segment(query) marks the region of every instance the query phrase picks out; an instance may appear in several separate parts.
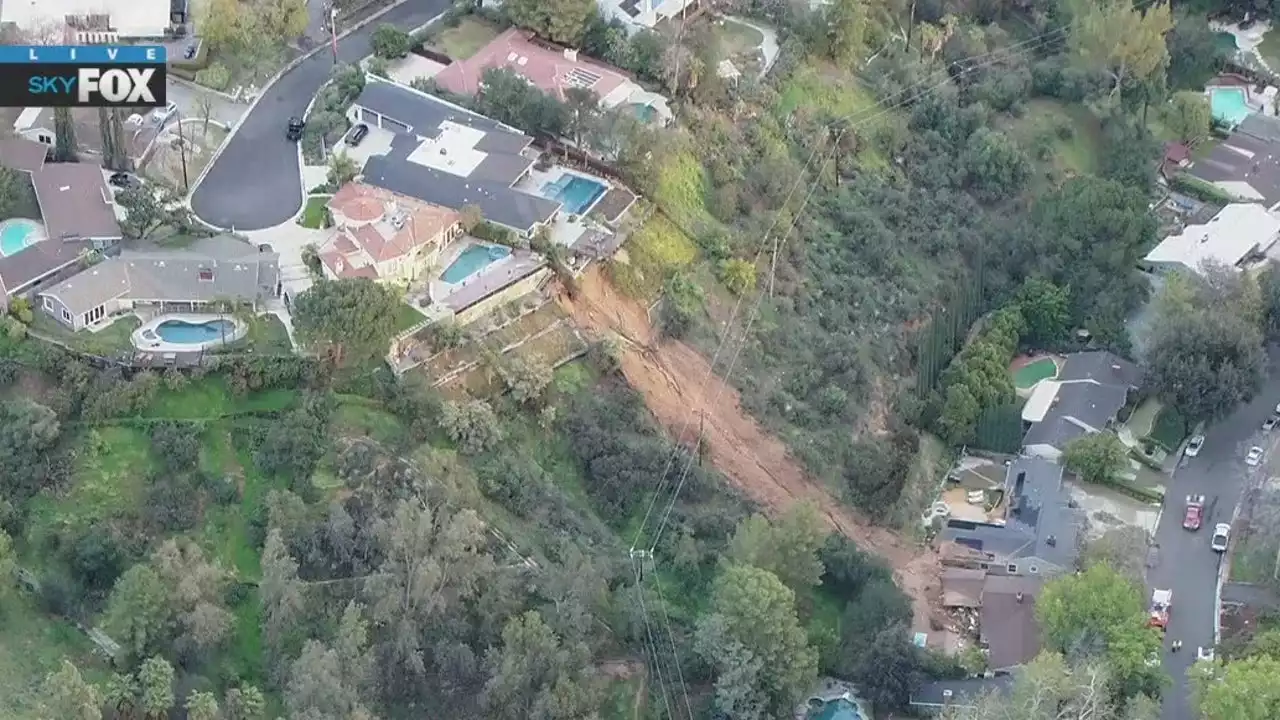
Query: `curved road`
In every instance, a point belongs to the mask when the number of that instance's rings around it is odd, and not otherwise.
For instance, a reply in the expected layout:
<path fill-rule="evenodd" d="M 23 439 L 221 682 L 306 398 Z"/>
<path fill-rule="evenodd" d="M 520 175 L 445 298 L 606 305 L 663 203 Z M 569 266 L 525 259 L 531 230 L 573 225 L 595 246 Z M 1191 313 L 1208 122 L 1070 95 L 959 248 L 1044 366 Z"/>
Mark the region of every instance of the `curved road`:
<path fill-rule="evenodd" d="M 1173 606 L 1164 649 L 1164 667 L 1174 680 L 1165 693 L 1162 720 L 1197 720 L 1190 703 L 1186 671 L 1195 661 L 1197 647 L 1213 647 L 1215 627 L 1215 591 L 1221 557 L 1208 547 L 1214 524 L 1229 521 L 1247 486 L 1280 458 L 1275 448 L 1276 438 L 1264 438 L 1260 427 L 1280 399 L 1280 350 L 1270 349 L 1272 371 L 1258 396 L 1206 431 L 1206 443 L 1196 458 L 1184 458 L 1168 483 L 1165 506 L 1156 535 L 1159 562 L 1148 574 L 1148 587 L 1172 589 Z M 1206 498 L 1206 510 L 1202 528 L 1194 533 L 1181 528 L 1186 497 L 1190 494 L 1203 494 Z M 1248 468 L 1243 461 L 1249 447 L 1257 444 L 1268 450 L 1261 468 Z M 1175 638 L 1183 641 L 1183 649 L 1175 654 L 1168 649 Z"/>
<path fill-rule="evenodd" d="M 215 226 L 239 230 L 256 230 L 275 226 L 292 218 L 302 205 L 303 197 L 296 144 L 285 139 L 287 118 L 301 115 L 328 77 L 333 66 L 332 52 L 326 46 L 279 78 L 242 119 L 238 129 L 192 195 L 191 206 L 198 218 Z M 449 0 L 407 0 L 403 4 L 339 41 L 339 60 L 345 63 L 354 63 L 370 54 L 370 36 L 379 24 L 389 23 L 408 30 L 419 27 L 450 7 Z"/>

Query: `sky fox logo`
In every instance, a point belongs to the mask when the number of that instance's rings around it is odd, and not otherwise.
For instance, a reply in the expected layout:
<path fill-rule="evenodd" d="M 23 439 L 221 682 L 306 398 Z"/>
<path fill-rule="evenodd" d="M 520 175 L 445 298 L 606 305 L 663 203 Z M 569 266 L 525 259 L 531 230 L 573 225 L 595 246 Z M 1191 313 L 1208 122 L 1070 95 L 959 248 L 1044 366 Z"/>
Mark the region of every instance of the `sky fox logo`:
<path fill-rule="evenodd" d="M 76 69 L 75 75 L 32 75 L 28 82 L 28 93 L 37 96 L 62 96 L 75 95 L 77 105 L 92 106 L 146 106 L 159 104 L 153 86 L 157 78 L 157 68 L 119 68 L 80 67 Z M 162 87 L 163 77 L 158 80 Z"/>

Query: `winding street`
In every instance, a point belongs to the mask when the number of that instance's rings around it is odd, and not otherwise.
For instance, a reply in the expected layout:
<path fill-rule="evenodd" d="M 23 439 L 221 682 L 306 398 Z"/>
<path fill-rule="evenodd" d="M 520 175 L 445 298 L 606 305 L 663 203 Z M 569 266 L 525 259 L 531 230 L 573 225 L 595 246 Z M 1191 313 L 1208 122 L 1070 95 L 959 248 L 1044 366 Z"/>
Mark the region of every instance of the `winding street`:
<path fill-rule="evenodd" d="M 332 53 L 322 47 L 266 89 L 260 99 L 241 120 L 237 129 L 191 197 L 191 209 L 201 220 L 214 226 L 242 231 L 268 228 L 290 220 L 302 206 L 304 189 L 301 182 L 297 144 L 285 138 L 288 118 L 301 115 L 328 77 L 333 65 Z M 450 7 L 449 0 L 407 0 L 379 18 L 339 41 L 339 60 L 345 63 L 355 63 L 370 53 L 370 36 L 379 24 L 389 23 L 405 29 L 416 29 Z"/>
<path fill-rule="evenodd" d="M 1158 548 L 1157 563 L 1148 574 L 1149 588 L 1171 589 L 1173 605 L 1165 641 L 1163 664 L 1174 683 L 1165 691 L 1162 720 L 1197 720 L 1190 702 L 1186 671 L 1195 661 L 1197 647 L 1213 647 L 1216 621 L 1215 592 L 1221 557 L 1209 547 L 1214 524 L 1230 521 L 1246 487 L 1278 460 L 1277 438 L 1264 438 L 1260 427 L 1280 399 L 1280 348 L 1269 349 L 1271 372 L 1256 398 L 1207 430 L 1205 444 L 1197 458 L 1184 458 L 1167 485 L 1166 504 L 1154 539 Z M 1201 530 L 1193 532 L 1182 529 L 1186 495 L 1204 494 L 1207 506 Z M 1268 449 L 1261 468 L 1248 468 L 1243 459 L 1253 444 Z M 1183 649 L 1175 653 L 1169 649 L 1175 639 L 1183 641 Z"/>

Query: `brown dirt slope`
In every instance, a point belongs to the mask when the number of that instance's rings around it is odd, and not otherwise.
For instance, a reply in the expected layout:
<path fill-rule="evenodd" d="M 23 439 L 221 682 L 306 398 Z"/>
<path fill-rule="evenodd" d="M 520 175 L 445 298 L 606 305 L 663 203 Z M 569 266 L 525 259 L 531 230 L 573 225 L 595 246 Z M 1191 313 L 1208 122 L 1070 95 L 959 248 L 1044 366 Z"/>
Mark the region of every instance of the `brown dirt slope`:
<path fill-rule="evenodd" d="M 929 598 L 935 591 L 939 571 L 935 554 L 920 549 L 890 530 L 872 525 L 864 516 L 840 502 L 815 480 L 807 477 L 779 439 L 767 432 L 740 408 L 738 392 L 712 373 L 707 359 L 686 344 L 658 339 L 644 307 L 616 292 L 596 265 L 581 277 L 579 297 L 571 300 L 562 293 L 559 302 L 582 330 L 600 337 L 612 332 L 625 340 L 622 366 L 625 377 L 643 396 L 649 409 L 674 437 L 689 427 L 689 433 L 697 431 L 690 421 L 703 414 L 705 449 L 715 467 L 755 502 L 772 511 L 782 510 L 797 500 L 810 499 L 818 503 L 830 527 L 853 539 L 860 549 L 880 555 L 893 570 L 900 587 L 913 599 L 913 630 L 931 633 Z"/>

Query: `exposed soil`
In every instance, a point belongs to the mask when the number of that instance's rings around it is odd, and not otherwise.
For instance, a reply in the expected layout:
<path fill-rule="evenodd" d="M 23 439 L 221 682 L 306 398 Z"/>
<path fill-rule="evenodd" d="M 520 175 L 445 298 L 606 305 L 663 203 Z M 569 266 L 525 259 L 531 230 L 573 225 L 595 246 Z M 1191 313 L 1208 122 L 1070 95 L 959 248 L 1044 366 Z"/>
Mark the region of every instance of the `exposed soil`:
<path fill-rule="evenodd" d="M 860 549 L 880 555 L 893 570 L 899 585 L 913 602 L 913 631 L 932 633 L 930 597 L 936 595 L 939 565 L 936 553 L 920 550 L 892 531 L 872 525 L 864 516 L 840 502 L 816 481 L 806 475 L 781 442 L 762 428 L 741 408 L 738 393 L 711 372 L 708 360 L 684 343 L 660 339 L 652 327 L 644 306 L 615 292 L 598 265 L 588 270 L 580 280 L 580 296 L 571 300 L 563 293 L 557 300 L 583 330 L 598 337 L 613 333 L 625 340 L 622 367 L 625 377 L 643 396 L 647 405 L 662 425 L 688 443 L 697 429 L 692 420 L 702 415 L 705 450 L 714 466 L 756 503 L 771 511 L 781 511 L 797 500 L 811 499 L 819 505 L 829 526 L 854 540 Z"/>

